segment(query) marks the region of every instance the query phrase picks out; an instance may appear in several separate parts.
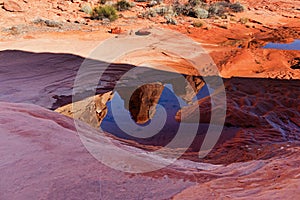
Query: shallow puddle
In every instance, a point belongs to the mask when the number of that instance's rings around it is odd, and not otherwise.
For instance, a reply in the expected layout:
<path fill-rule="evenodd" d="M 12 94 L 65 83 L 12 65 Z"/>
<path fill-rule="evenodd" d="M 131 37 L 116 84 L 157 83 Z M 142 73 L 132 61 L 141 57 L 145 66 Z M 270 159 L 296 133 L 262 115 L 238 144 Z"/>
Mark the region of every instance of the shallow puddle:
<path fill-rule="evenodd" d="M 300 50 L 300 40 L 298 39 L 299 40 L 294 40 L 294 42 L 290 43 L 275 43 L 271 42 L 264 46 L 263 48 L 270 49 L 274 49 L 289 50 Z"/>
<path fill-rule="evenodd" d="M 194 123 L 185 123 L 176 121 L 175 116 L 178 111 L 183 107 L 188 105 L 200 99 L 209 95 L 209 90 L 212 92 L 206 84 L 192 97 L 190 97 L 193 101 L 188 101 L 184 99 L 186 97 L 175 93 L 172 84 L 164 84 L 164 88 L 161 93 L 157 105 L 154 105 L 155 109 L 153 116 L 145 123 L 136 123 L 129 108 L 131 102 L 123 99 L 122 95 L 117 91 L 114 92 L 114 97 L 107 104 L 108 111 L 100 126 L 103 131 L 108 132 L 120 138 L 125 139 L 133 140 L 141 144 L 149 145 L 164 146 L 170 142 L 175 136 L 180 126 L 185 127 L 186 137 L 190 129 L 192 131 L 196 129 L 198 134 L 205 134 L 208 125 L 201 125 Z M 180 142 L 173 148 L 181 148 Z"/>

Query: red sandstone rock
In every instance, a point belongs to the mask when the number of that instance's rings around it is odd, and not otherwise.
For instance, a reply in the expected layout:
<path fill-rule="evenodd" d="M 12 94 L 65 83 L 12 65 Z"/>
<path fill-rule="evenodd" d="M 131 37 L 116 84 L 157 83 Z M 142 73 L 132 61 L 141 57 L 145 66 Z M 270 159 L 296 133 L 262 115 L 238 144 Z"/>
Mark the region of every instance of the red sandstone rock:
<path fill-rule="evenodd" d="M 19 2 L 18 2 L 11 0 L 6 0 L 5 2 L 4 0 L 3 8 L 8 11 L 13 12 L 20 12 L 24 11 L 24 5 Z"/>
<path fill-rule="evenodd" d="M 110 31 L 110 33 L 114 34 L 118 34 L 122 33 L 122 29 L 119 27 L 114 27 L 116 28 L 112 28 Z"/>

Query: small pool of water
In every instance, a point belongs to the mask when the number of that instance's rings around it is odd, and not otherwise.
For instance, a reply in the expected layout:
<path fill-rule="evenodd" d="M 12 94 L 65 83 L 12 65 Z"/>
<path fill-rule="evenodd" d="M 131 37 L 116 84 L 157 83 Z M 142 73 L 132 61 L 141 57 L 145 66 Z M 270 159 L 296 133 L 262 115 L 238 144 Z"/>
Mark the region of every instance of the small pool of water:
<path fill-rule="evenodd" d="M 293 40 L 295 41 L 291 43 L 275 43 L 271 42 L 264 46 L 263 48 L 268 49 L 273 49 L 290 50 L 300 50 L 300 41 L 298 38 L 297 40 Z"/>
<path fill-rule="evenodd" d="M 125 102 L 121 95 L 116 91 L 114 92 L 114 96 L 112 100 L 107 103 L 107 107 L 108 111 L 106 116 L 103 120 L 100 126 L 102 130 L 123 139 L 133 140 L 141 144 L 147 145 L 164 146 L 169 143 L 176 134 L 178 130 L 180 124 L 184 124 L 186 128 L 188 137 L 189 128 L 192 131 L 197 124 L 189 123 L 177 122 L 175 118 L 176 113 L 183 107 L 188 105 L 188 103 L 174 92 L 172 84 L 165 84 L 163 90 L 156 108 L 156 112 L 152 119 L 150 119 L 147 123 L 143 124 L 139 124 L 135 123 L 131 117 L 130 112 L 125 106 Z M 193 99 L 194 102 L 200 99 L 209 95 L 209 93 L 214 90 L 205 85 L 198 93 Z M 208 126 L 206 125 L 199 127 L 199 123 L 196 130 L 197 134 L 205 134 L 207 130 Z M 140 138 L 136 137 L 127 134 L 128 132 L 132 133 L 136 135 L 141 135 L 145 134 L 151 137 Z M 127 131 L 122 130 L 119 125 L 126 127 Z M 197 146 L 203 142 L 198 140 L 197 142 Z M 176 147 L 182 147 L 179 143 Z M 147 127 L 150 125 L 151 123 L 151 127 Z"/>

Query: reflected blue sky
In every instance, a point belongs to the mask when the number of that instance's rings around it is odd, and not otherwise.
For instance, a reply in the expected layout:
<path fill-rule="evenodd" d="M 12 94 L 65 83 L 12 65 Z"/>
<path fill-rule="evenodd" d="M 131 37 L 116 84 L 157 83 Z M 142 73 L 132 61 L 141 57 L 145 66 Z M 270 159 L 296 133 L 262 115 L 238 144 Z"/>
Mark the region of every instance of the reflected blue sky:
<path fill-rule="evenodd" d="M 294 42 L 290 43 L 273 43 L 271 42 L 264 46 L 263 48 L 270 49 L 275 49 L 290 50 L 300 50 L 300 40 L 294 40 Z"/>

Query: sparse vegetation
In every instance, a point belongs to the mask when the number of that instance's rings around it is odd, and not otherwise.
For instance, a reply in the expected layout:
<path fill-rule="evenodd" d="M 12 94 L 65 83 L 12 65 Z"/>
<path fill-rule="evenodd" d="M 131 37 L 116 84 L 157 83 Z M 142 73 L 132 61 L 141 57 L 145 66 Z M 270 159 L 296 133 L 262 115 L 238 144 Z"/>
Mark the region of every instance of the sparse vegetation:
<path fill-rule="evenodd" d="M 131 8 L 131 4 L 125 0 L 120 0 L 122 1 L 119 1 L 114 5 L 115 7 L 118 11 L 122 11 L 129 10 Z"/>
<path fill-rule="evenodd" d="M 212 4 L 209 8 L 210 17 L 211 16 L 215 16 L 213 15 L 219 16 L 223 16 L 227 14 L 225 13 L 235 12 L 233 13 L 242 12 L 244 11 L 244 7 L 239 3 L 233 3 L 222 1 L 223 2 L 219 2 Z"/>
<path fill-rule="evenodd" d="M 189 0 L 187 4 L 181 4 L 177 1 L 173 4 L 173 8 L 174 12 L 178 15 L 184 15 L 193 17 L 198 18 L 202 18 L 202 19 L 210 17 L 218 16 L 219 17 L 227 18 L 227 14 L 231 12 L 240 12 L 244 11 L 244 7 L 239 3 L 232 3 L 224 1 L 219 2 L 211 4 L 210 5 L 203 2 L 205 1 L 202 0 Z"/>
<path fill-rule="evenodd" d="M 177 25 L 177 21 L 170 16 L 165 16 L 166 22 L 168 24 Z"/>
<path fill-rule="evenodd" d="M 244 7 L 238 2 L 233 4 L 232 4 L 229 6 L 232 12 L 237 12 L 235 13 L 239 12 L 243 12 L 244 11 Z"/>
<path fill-rule="evenodd" d="M 141 17 L 146 18 L 156 17 L 157 15 L 156 11 L 153 9 L 149 9 L 149 10 L 141 14 Z"/>
<path fill-rule="evenodd" d="M 148 18 L 155 17 L 158 15 L 160 16 L 171 17 L 176 15 L 173 10 L 172 7 L 168 6 L 158 6 L 160 7 L 151 8 L 149 9 L 145 12 L 140 15 L 144 18 Z"/>
<path fill-rule="evenodd" d="M 189 6 L 195 7 L 200 5 L 204 6 L 202 5 L 206 5 L 205 4 L 203 0 L 189 0 L 187 4 Z"/>
<path fill-rule="evenodd" d="M 172 6 L 155 6 L 150 8 L 145 12 L 141 14 L 142 17 L 151 18 L 149 17 L 154 17 L 158 15 L 163 16 L 179 16 L 181 15 L 188 16 L 196 18 L 203 19 L 214 17 L 221 17 L 222 19 L 226 19 L 233 15 L 229 13 L 236 12 L 241 12 L 245 9 L 244 8 L 240 3 L 231 3 L 226 1 L 216 2 L 218 3 L 208 4 L 204 2 L 206 1 L 200 0 L 190 0 L 185 4 L 181 4 L 178 0 L 174 2 Z"/>
<path fill-rule="evenodd" d="M 224 16 L 227 11 L 226 10 L 224 6 L 222 6 L 222 4 L 215 3 L 215 4 L 210 5 L 209 10 L 208 8 L 209 16 L 209 17 L 218 16 Z"/>
<path fill-rule="evenodd" d="M 106 18 L 112 21 L 116 20 L 118 17 L 116 9 L 112 6 L 108 5 L 103 5 L 105 6 L 99 6 L 94 8 L 91 14 L 91 19 L 93 19 L 102 20 Z"/>
<path fill-rule="evenodd" d="M 179 3 L 179 1 L 175 1 L 173 5 L 172 4 L 173 11 L 174 11 L 176 15 L 187 15 L 187 10 L 185 5 Z"/>
<path fill-rule="evenodd" d="M 165 16 L 167 15 L 172 16 L 174 15 L 174 11 L 173 11 L 172 7 L 168 6 L 162 6 L 155 8 L 156 13 L 161 16 Z"/>

